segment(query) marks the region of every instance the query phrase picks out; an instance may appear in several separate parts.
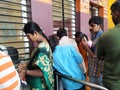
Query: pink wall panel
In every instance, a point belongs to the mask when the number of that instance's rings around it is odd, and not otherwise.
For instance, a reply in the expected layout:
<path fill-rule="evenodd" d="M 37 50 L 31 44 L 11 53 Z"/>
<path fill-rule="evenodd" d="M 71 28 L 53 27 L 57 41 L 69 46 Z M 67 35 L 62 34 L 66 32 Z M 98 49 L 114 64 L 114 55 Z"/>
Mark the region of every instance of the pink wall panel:
<path fill-rule="evenodd" d="M 81 11 L 80 16 L 80 27 L 81 31 L 89 36 L 90 35 L 89 26 L 88 22 L 90 18 L 89 15 L 90 14 L 82 13 Z"/>
<path fill-rule="evenodd" d="M 32 20 L 39 24 L 40 27 L 44 30 L 46 35 L 48 36 L 52 34 L 53 33 L 53 29 L 52 14 L 52 3 L 49 3 L 45 2 L 47 3 L 40 1 L 42 0 L 31 0 L 32 14 Z"/>

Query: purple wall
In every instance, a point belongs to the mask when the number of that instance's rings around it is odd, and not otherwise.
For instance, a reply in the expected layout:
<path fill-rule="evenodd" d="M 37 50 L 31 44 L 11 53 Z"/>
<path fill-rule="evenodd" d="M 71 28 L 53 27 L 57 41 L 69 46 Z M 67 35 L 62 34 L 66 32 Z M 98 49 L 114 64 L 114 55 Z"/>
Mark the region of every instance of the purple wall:
<path fill-rule="evenodd" d="M 31 0 L 31 6 L 32 10 L 31 8 L 32 12 L 32 20 L 39 24 L 40 27 L 44 30 L 46 35 L 48 36 L 52 34 L 53 34 L 53 29 L 52 14 L 52 3 L 50 4 L 42 2 L 38 0 Z"/>
<path fill-rule="evenodd" d="M 90 18 L 89 14 L 87 14 L 80 12 L 80 25 L 81 31 L 89 36 L 90 36 L 89 26 L 88 22 Z"/>
<path fill-rule="evenodd" d="M 52 34 L 53 34 L 53 27 L 52 12 L 52 1 L 48 3 L 46 3 L 41 0 L 31 0 L 32 14 L 32 20 L 39 24 L 40 27 L 44 30 L 46 35 L 48 36 Z M 76 12 L 76 26 L 77 24 L 76 30 L 79 31 L 77 30 L 81 31 L 89 36 L 90 36 L 89 26 L 88 24 L 89 18 L 90 20 L 89 14 L 81 12 Z M 104 18 L 104 31 L 106 31 L 108 26 L 107 27 L 108 22 L 107 24 L 107 18 Z"/>
<path fill-rule="evenodd" d="M 90 35 L 89 26 L 88 22 L 90 18 L 89 15 L 90 14 L 86 14 L 81 12 L 76 12 L 76 19 L 77 17 L 76 22 L 76 26 L 77 26 L 76 30 L 79 31 L 80 31 L 88 35 L 89 37 Z"/>

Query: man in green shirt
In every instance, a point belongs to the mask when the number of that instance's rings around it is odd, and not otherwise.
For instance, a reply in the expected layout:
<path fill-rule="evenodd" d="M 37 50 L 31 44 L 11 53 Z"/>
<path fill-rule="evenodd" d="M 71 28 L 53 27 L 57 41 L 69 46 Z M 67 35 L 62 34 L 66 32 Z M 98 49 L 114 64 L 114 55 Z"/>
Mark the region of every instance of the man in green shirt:
<path fill-rule="evenodd" d="M 120 90 L 120 1 L 116 1 L 112 4 L 111 8 L 111 11 L 112 19 L 115 25 L 115 27 L 102 34 L 98 40 L 97 45 L 97 57 L 101 59 L 102 60 L 104 60 L 103 77 L 103 83 L 104 87 L 108 88 L 110 90 Z"/>

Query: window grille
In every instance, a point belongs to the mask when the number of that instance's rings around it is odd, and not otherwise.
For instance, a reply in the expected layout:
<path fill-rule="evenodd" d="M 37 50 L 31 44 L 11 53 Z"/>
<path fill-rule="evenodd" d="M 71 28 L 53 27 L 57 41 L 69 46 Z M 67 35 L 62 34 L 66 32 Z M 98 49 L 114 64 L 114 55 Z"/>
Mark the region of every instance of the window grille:
<path fill-rule="evenodd" d="M 69 37 L 74 38 L 75 30 L 75 7 L 76 9 L 75 4 L 75 0 L 52 0 L 53 4 L 53 24 L 54 32 L 52 32 L 56 34 L 56 31 L 59 30 L 57 29 L 61 27 L 66 29 Z"/>
<path fill-rule="evenodd" d="M 17 49 L 18 53 L 18 58 L 19 62 L 21 60 L 28 60 L 29 58 L 29 42 L 26 37 L 22 31 L 23 27 L 24 24 L 31 20 L 31 12 L 30 7 L 31 9 L 30 0 L 0 0 L 0 45 L 7 47 L 2 50 L 5 51 L 12 51 L 13 49 Z M 16 52 L 15 54 L 13 50 L 12 54 L 10 54 L 11 58 L 13 56 L 16 56 Z M 12 48 L 9 47 L 14 47 Z"/>
<path fill-rule="evenodd" d="M 99 8 L 92 5 L 90 5 L 90 17 L 97 16 L 99 16 Z"/>

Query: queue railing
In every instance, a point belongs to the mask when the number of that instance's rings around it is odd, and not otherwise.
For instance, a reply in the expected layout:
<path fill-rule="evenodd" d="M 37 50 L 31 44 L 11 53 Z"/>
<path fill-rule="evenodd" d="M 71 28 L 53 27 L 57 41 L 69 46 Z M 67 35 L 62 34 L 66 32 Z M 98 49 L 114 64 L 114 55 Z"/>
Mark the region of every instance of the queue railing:
<path fill-rule="evenodd" d="M 69 76 L 64 75 L 56 71 L 54 72 L 55 78 L 55 90 L 60 90 L 59 87 L 60 89 L 59 82 L 60 78 L 64 78 L 77 82 L 82 84 L 86 86 L 87 86 L 98 89 L 99 90 L 110 90 L 102 86 L 92 83 L 82 80 L 80 80 L 73 78 Z"/>

